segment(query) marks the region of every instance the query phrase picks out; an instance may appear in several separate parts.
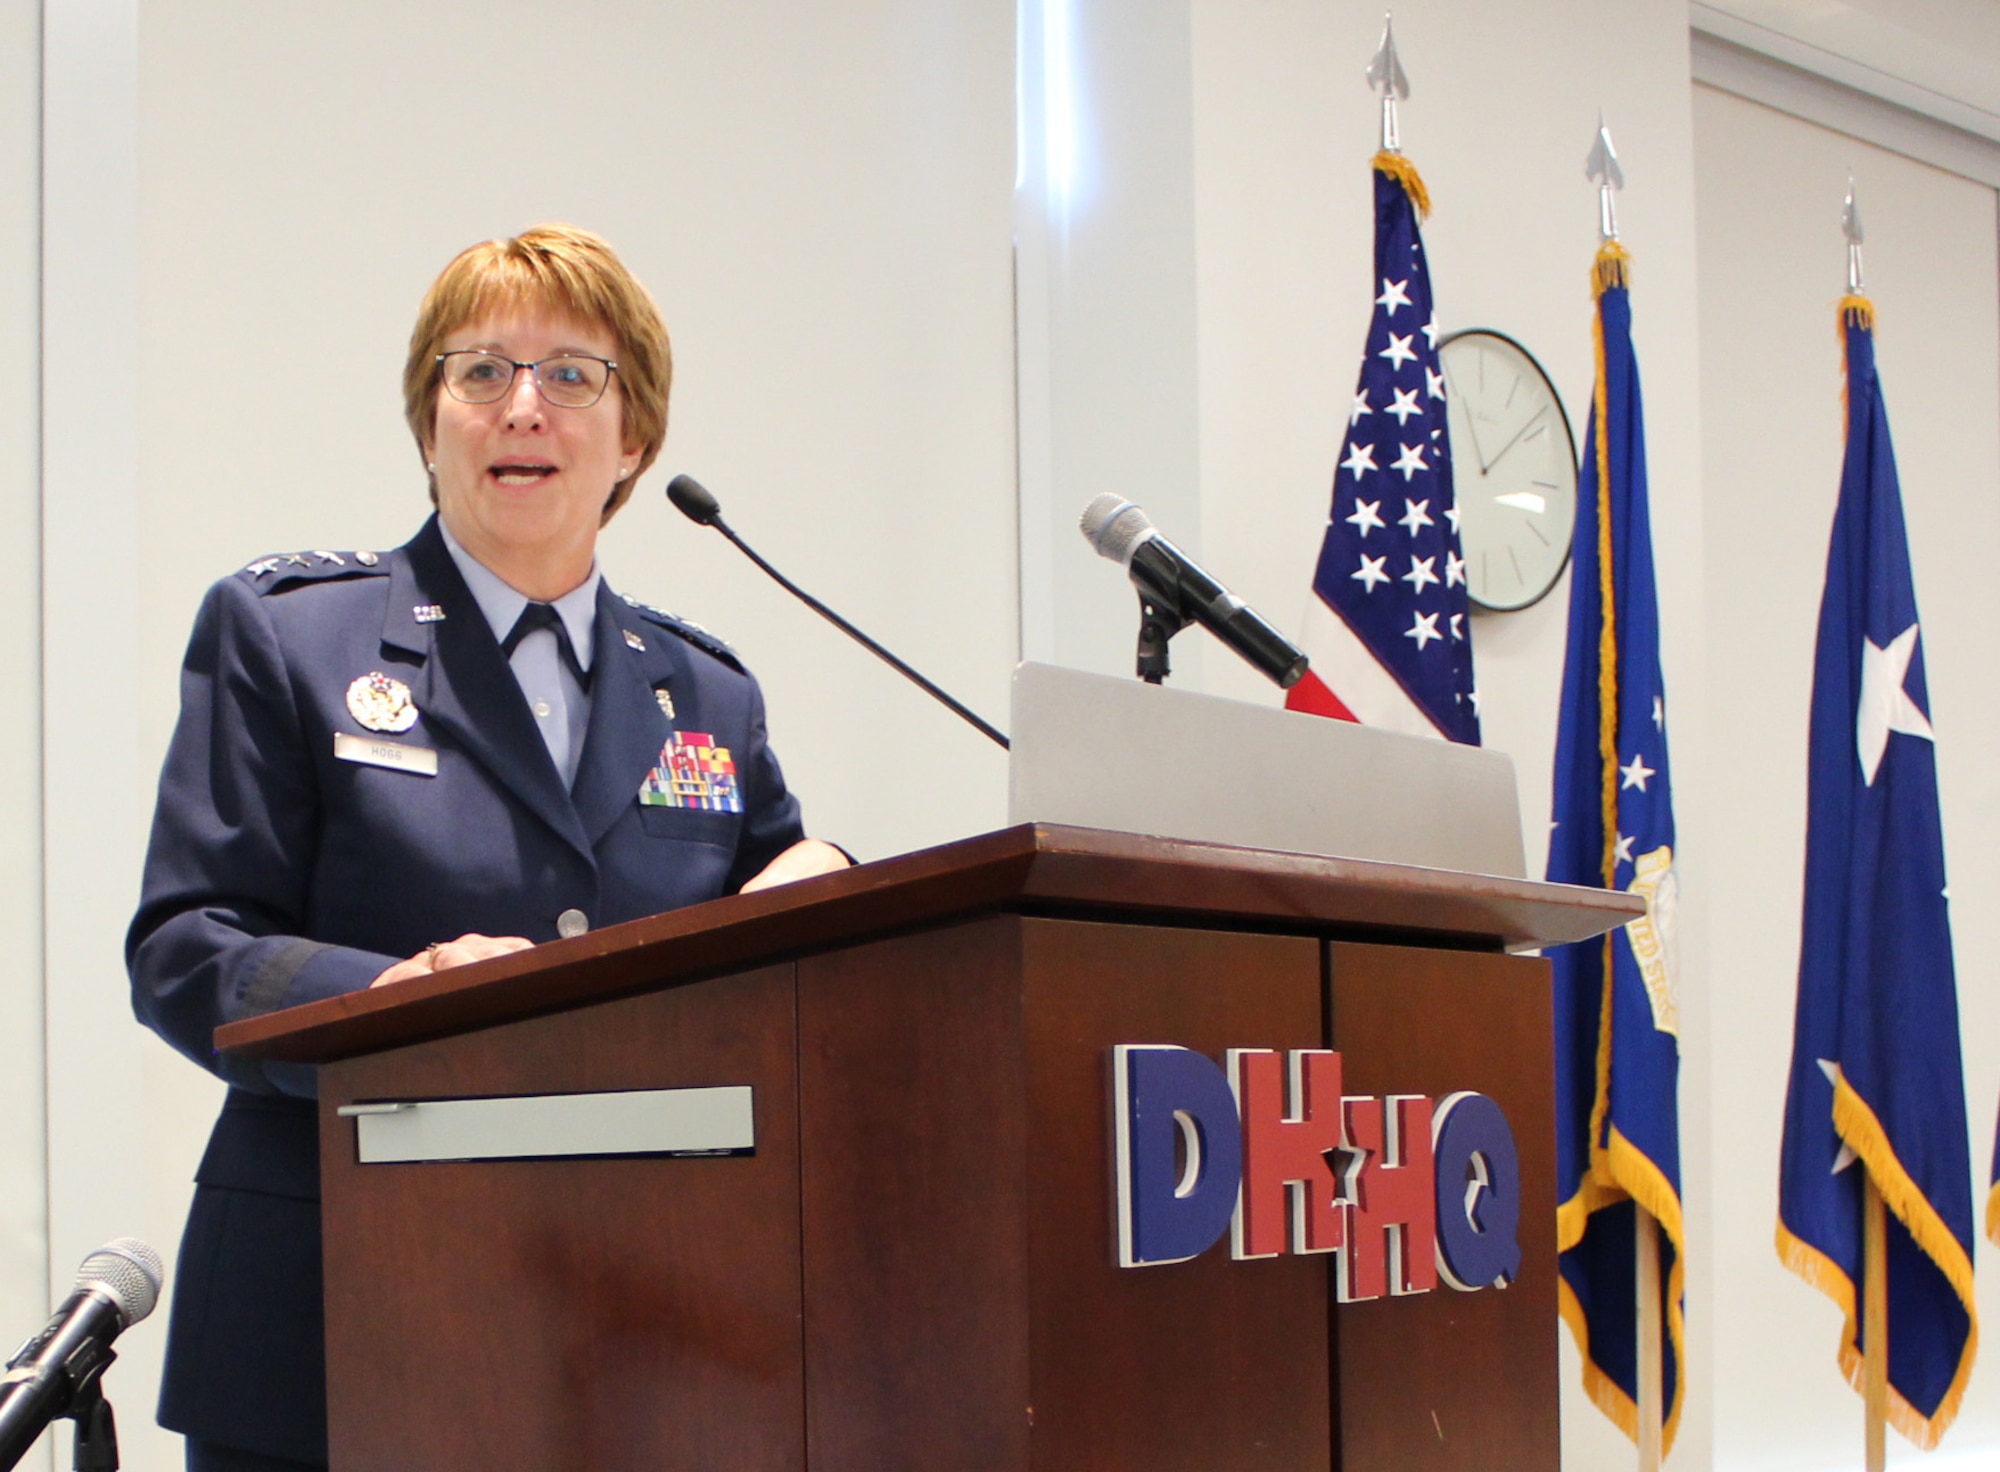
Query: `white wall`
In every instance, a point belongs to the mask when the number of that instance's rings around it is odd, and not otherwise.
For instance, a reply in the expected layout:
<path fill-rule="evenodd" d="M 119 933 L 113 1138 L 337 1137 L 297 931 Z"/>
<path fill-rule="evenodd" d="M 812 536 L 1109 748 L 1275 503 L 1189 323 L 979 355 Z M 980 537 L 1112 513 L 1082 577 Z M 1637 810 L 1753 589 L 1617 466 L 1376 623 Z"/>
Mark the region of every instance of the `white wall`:
<path fill-rule="evenodd" d="M 2000 696 L 1993 680 L 1992 550 L 2000 533 L 2000 301 L 1993 190 L 1719 92 L 1696 89 L 1704 494 L 1708 503 L 1706 633 L 1716 740 L 1704 774 L 1710 822 L 1713 1208 L 1718 1466 L 1816 1469 L 1856 1461 L 1862 1406 L 1833 1368 L 1842 1318 L 1831 1302 L 1780 1268 L 1770 1242 L 1798 957 L 1808 719 L 1814 638 L 1843 447 L 1841 356 L 1833 309 L 1846 280 L 1839 207 L 1851 167 L 1868 230 L 1867 284 L 1878 308 L 1878 359 L 1898 459 L 1923 631 L 1953 908 L 1976 1200 L 1982 1209 L 2000 1079 L 2000 968 L 1983 936 L 2000 869 L 2000 783 L 1989 756 Z M 1944 1451 L 2000 1460 L 2000 1385 L 1989 1344 Z M 1982 1241 L 1979 1304 L 1989 1329 L 2000 1322 L 2000 1289 Z M 1897 1460 L 1914 1464 L 1919 1454 L 1892 1435 Z"/>
<path fill-rule="evenodd" d="M 27 1331 L 49 1307 L 43 1049 L 40 802 L 40 599 L 37 521 L 39 450 L 40 14 L 35 0 L 11 0 L 0 8 L 0 345 L 0 539 L 0 686 L 10 697 L 0 705 L 0 931 L 9 937 L 9 954 L 0 978 L 0 1138 L 0 1325 L 0 1338 Z"/>

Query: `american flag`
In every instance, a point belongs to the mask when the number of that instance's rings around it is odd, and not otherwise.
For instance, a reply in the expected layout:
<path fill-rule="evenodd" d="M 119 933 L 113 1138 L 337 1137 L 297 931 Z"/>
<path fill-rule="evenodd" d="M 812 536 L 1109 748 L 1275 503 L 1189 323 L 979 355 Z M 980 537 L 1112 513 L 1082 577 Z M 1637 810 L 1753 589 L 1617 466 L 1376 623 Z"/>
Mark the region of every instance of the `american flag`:
<path fill-rule="evenodd" d="M 1384 152 L 1374 162 L 1376 221 L 1375 278 L 1379 285 L 1341 460 L 1335 472 L 1332 505 L 1300 641 L 1310 658 L 1311 670 L 1287 695 L 1287 708 L 1471 744 L 1480 740 L 1472 660 L 1468 597 L 1445 420 L 1445 382 L 1437 357 L 1439 333 L 1418 220 L 1428 201 L 1415 170 L 1401 155 Z"/>

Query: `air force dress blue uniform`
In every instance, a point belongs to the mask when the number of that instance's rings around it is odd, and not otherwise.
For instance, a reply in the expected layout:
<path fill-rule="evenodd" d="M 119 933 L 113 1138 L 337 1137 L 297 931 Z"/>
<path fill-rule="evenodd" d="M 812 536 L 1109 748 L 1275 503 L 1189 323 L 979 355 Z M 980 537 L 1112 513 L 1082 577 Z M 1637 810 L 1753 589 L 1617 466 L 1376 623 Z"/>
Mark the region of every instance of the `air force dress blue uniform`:
<path fill-rule="evenodd" d="M 726 646 L 689 624 L 597 589 L 586 730 L 573 784 L 565 786 L 508 662 L 433 519 L 406 547 L 385 555 L 313 552 L 262 560 L 214 585 L 201 607 L 183 666 L 180 719 L 164 768 L 139 909 L 126 943 L 137 1015 L 168 1041 L 231 1085 L 203 1160 L 177 1272 L 160 1422 L 197 1438 L 308 1464 L 326 1460 L 317 1133 L 311 1068 L 219 1058 L 210 1041 L 217 1025 L 364 988 L 390 964 L 466 932 L 554 940 L 566 911 L 598 928 L 732 893 L 802 835 L 799 812 L 767 743 L 761 691 Z M 373 678 L 416 712 L 365 730 L 348 695 L 355 681 Z M 718 782 L 674 781 L 675 757 L 699 748 Z"/>

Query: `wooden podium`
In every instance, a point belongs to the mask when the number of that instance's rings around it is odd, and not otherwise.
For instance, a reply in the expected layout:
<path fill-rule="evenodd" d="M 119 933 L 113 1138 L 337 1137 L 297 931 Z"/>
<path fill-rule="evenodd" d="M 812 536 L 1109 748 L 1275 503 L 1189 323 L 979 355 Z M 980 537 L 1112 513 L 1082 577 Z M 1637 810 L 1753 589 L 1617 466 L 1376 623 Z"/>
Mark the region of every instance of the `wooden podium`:
<path fill-rule="evenodd" d="M 222 1028 L 220 1048 L 320 1065 L 331 1451 L 334 1472 L 596 1472 L 810 1468 L 814 1472 L 1244 1469 L 1556 1468 L 1559 1462 L 1550 1007 L 1547 964 L 1504 952 L 1598 934 L 1639 912 L 1633 897 L 1487 877 L 1042 826 L 1024 826 L 752 896 L 733 897 L 377 991 L 341 997 Z M 1107 1058 L 1113 1045 L 1175 1043 L 1219 1059 L 1228 1047 L 1339 1048 L 1348 1094 L 1484 1092 L 1505 1109 L 1520 1149 L 1523 1266 L 1511 1287 L 1333 1303 L 1327 1255 L 1232 1261 L 1228 1241 L 1183 1264 L 1118 1267 Z M 754 1092 L 754 1154 L 358 1164 L 353 1104 L 745 1085 Z"/>

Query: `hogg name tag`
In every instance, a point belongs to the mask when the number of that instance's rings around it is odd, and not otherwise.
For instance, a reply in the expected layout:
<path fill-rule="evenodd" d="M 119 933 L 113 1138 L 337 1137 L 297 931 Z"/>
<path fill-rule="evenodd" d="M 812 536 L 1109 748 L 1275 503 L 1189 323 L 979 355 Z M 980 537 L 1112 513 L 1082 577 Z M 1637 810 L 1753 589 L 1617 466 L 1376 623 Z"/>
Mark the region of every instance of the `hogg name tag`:
<path fill-rule="evenodd" d="M 434 748 L 407 745 L 389 741 L 367 739 L 344 733 L 336 733 L 334 740 L 334 754 L 337 759 L 397 770 L 428 777 L 436 777 L 438 770 L 438 754 Z"/>

